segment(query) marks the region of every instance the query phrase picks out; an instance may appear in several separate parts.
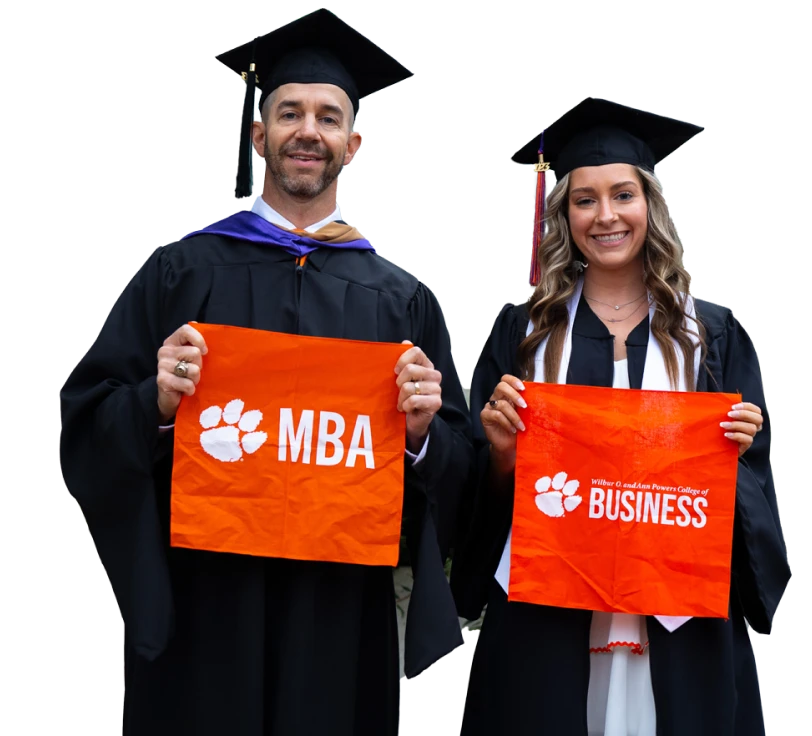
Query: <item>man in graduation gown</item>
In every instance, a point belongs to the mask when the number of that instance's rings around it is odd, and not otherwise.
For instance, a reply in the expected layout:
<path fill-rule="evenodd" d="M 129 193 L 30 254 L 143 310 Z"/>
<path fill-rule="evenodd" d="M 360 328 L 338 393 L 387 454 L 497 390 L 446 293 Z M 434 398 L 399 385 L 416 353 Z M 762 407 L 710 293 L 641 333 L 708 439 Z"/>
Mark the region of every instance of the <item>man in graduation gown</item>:
<path fill-rule="evenodd" d="M 66 484 L 81 506 L 125 621 L 125 686 L 124 735 L 222 736 L 384 736 L 397 733 L 399 688 L 397 627 L 391 568 L 264 558 L 168 547 L 173 415 L 183 395 L 191 393 L 205 368 L 206 347 L 190 320 L 305 335 L 392 342 L 410 341 L 398 366 L 399 408 L 407 412 L 402 563 L 408 559 L 415 576 L 406 631 L 405 671 L 414 676 L 463 641 L 442 566 L 450 547 L 459 494 L 473 459 L 465 400 L 455 372 L 442 313 L 434 295 L 414 277 L 378 256 L 359 232 L 342 221 L 336 203 L 336 178 L 358 149 L 361 137 L 352 130 L 359 97 L 410 76 L 397 62 L 324 9 L 219 57 L 236 71 L 248 71 L 247 139 L 266 160 L 264 187 L 251 212 L 243 212 L 155 251 L 119 297 L 97 340 L 63 387 L 61 459 Z M 242 146 L 237 196 L 250 192 L 250 146 Z M 262 123 L 252 123 L 253 82 L 260 85 Z M 336 366 L 352 382 L 352 366 Z"/>

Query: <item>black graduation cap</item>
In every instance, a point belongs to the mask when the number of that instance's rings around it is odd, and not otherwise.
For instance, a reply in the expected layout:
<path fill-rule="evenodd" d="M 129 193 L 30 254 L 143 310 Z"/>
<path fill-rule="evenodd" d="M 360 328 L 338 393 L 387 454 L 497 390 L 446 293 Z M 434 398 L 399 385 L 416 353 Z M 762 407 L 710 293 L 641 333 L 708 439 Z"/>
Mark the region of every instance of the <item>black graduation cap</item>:
<path fill-rule="evenodd" d="M 247 84 L 243 113 L 236 197 L 250 196 L 252 189 L 251 158 L 251 130 L 255 85 L 261 88 L 259 104 L 260 111 L 267 96 L 281 85 L 289 83 L 324 83 L 336 85 L 347 93 L 357 114 L 360 98 L 412 76 L 411 72 L 373 43 L 326 9 L 320 9 L 241 46 L 219 55 L 217 59 L 242 76 Z"/>
<path fill-rule="evenodd" d="M 614 163 L 628 163 L 653 171 L 654 165 L 704 129 L 698 126 L 639 110 L 602 99 L 586 98 L 513 155 L 512 161 L 525 164 L 537 164 L 541 153 L 559 179 L 576 168 Z"/>

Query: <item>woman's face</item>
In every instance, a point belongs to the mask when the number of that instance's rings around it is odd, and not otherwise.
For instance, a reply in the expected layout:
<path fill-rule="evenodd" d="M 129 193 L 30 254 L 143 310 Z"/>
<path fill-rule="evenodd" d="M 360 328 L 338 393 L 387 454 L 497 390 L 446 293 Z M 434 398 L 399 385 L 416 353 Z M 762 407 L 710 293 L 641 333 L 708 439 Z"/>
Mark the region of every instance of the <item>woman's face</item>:
<path fill-rule="evenodd" d="M 642 250 L 647 232 L 647 203 L 642 183 L 636 169 L 631 165 L 618 163 L 599 166 L 578 168 L 571 172 L 568 207 L 570 228 L 573 239 L 588 263 L 591 270 L 618 270 L 639 264 L 642 260 Z"/>

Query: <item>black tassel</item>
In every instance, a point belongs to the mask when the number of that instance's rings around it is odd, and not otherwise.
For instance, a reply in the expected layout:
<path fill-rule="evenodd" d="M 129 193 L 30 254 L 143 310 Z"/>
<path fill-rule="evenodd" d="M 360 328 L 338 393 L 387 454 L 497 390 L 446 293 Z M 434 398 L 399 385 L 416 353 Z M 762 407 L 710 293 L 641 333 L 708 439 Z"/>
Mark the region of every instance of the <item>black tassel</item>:
<path fill-rule="evenodd" d="M 238 198 L 251 196 L 253 184 L 252 167 L 252 153 L 253 149 L 252 138 L 252 129 L 256 82 L 257 78 L 254 61 L 251 62 L 248 73 L 244 73 L 246 80 L 246 91 L 242 119 L 238 167 L 235 196 Z"/>

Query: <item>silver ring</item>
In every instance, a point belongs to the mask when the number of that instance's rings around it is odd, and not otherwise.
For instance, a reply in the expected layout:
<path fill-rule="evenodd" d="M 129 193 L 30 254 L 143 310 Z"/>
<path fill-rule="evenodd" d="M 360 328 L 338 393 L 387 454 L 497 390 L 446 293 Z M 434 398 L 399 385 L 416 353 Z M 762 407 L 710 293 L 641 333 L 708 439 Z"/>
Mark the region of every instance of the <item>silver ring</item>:
<path fill-rule="evenodd" d="M 173 371 L 174 375 L 185 379 L 188 375 L 188 362 L 181 359 L 177 363 Z"/>
<path fill-rule="evenodd" d="M 497 406 L 498 400 L 489 400 L 488 403 L 489 404 L 491 408 L 495 408 Z"/>

